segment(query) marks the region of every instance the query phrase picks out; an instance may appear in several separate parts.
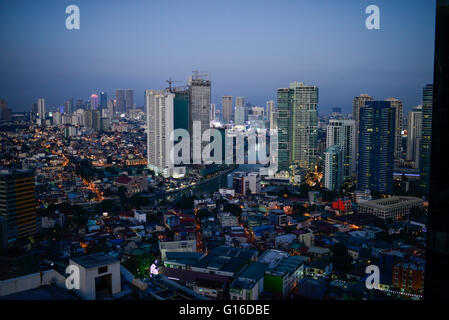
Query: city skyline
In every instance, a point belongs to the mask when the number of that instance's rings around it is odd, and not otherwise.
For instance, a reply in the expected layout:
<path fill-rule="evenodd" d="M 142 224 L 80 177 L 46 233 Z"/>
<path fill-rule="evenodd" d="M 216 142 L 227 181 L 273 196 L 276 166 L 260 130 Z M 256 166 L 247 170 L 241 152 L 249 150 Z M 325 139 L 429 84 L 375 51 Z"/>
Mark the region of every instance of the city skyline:
<path fill-rule="evenodd" d="M 164 80 L 170 77 L 184 83 L 193 69 L 209 71 L 212 87 L 211 103 L 220 104 L 223 95 L 242 96 L 254 105 L 264 106 L 267 100 L 275 100 L 277 89 L 295 80 L 320 86 L 321 99 L 318 108 L 321 113 L 330 112 L 332 107 L 341 107 L 346 114 L 350 112 L 352 99 L 362 93 L 367 93 L 379 100 L 393 96 L 404 102 L 404 112 L 421 103 L 421 86 L 432 81 L 434 15 L 435 3 L 424 1 L 411 7 L 385 1 L 377 1 L 381 11 L 381 30 L 368 30 L 364 27 L 366 2 L 351 4 L 338 4 L 328 1 L 318 4 L 302 1 L 293 4 L 267 1 L 266 6 L 256 6 L 254 2 L 198 3 L 188 5 L 173 1 L 169 10 L 162 4 L 137 1 L 130 6 L 118 1 L 90 3 L 80 0 L 81 30 L 66 31 L 64 24 L 66 3 L 49 6 L 24 1 L 31 10 L 23 11 L 24 2 L 3 4 L 0 17 L 11 28 L 4 35 L 5 45 L 10 48 L 0 59 L 5 76 L 0 80 L 1 94 L 14 112 L 28 111 L 37 98 L 44 97 L 48 106 L 62 105 L 67 99 L 88 97 L 92 92 L 106 91 L 111 95 L 118 87 L 132 88 L 135 92 L 135 104 L 144 106 L 144 90 L 165 88 Z M 182 31 L 165 21 L 170 15 L 186 26 Z M 159 15 L 149 20 L 144 14 L 156 9 Z M 297 36 L 299 40 L 285 47 L 285 40 Z M 187 42 L 192 31 L 196 33 L 195 42 Z M 199 27 L 208 22 L 209 31 Z M 161 28 L 154 28 L 156 23 L 163 23 Z M 39 19 L 30 18 L 30 12 Z M 121 23 L 110 24 L 111 19 Z M 202 5 L 201 13 L 195 12 Z M 141 41 L 147 37 L 152 41 Z M 34 51 L 32 56 L 25 52 Z M 222 45 L 229 42 L 229 48 Z M 12 16 L 23 17 L 16 20 Z"/>
<path fill-rule="evenodd" d="M 228 1 L 134 0 L 86 1 L 20 0 L 0 3 L 0 19 L 9 29 L 0 34 L 5 51 L 0 51 L 0 290 L 0 300 L 172 300 L 185 306 L 168 308 L 178 316 L 275 316 L 274 301 L 297 308 L 300 301 L 436 300 L 447 297 L 449 258 L 449 217 L 447 213 L 449 139 L 445 133 L 449 109 L 449 0 L 422 0 L 412 6 L 404 1 L 266 0 Z M 197 300 L 211 300 L 222 308 L 195 306 Z"/>

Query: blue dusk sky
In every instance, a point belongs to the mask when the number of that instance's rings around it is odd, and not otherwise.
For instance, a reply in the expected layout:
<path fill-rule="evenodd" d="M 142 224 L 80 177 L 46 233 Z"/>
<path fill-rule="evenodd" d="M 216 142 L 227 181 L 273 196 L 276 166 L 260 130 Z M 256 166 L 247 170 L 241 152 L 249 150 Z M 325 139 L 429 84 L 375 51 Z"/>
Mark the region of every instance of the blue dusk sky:
<path fill-rule="evenodd" d="M 48 106 L 62 105 L 67 98 L 86 99 L 93 93 L 106 90 L 110 98 L 114 98 L 116 88 L 134 88 L 136 105 L 143 105 L 144 89 L 165 89 L 168 77 L 186 83 L 188 76 L 196 69 L 209 72 L 212 83 L 212 102 L 220 106 L 222 95 L 242 96 L 251 104 L 264 106 L 267 100 L 276 100 L 276 88 L 285 87 L 295 80 L 319 86 L 319 111 L 326 114 L 333 107 L 341 107 L 344 112 L 351 112 L 353 97 L 365 92 L 379 99 L 395 96 L 403 101 L 405 110 L 422 102 L 422 87 L 433 80 L 434 29 L 435 25 L 435 1 L 429 0 L 289 0 L 156 0 L 0 0 L 0 98 L 6 99 L 13 111 L 29 111 L 38 97 L 44 97 Z M 65 8 L 72 3 L 80 7 L 80 30 L 67 30 Z M 380 8 L 380 30 L 369 30 L 365 28 L 366 7 L 373 4 Z"/>

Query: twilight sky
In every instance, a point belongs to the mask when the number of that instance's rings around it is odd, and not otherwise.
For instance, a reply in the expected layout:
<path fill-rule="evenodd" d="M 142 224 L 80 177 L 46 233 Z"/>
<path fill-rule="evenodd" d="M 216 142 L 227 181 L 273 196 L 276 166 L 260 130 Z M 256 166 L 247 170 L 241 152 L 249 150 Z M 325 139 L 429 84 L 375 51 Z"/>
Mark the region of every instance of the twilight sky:
<path fill-rule="evenodd" d="M 361 93 L 367 93 L 380 100 L 392 96 L 403 100 L 406 111 L 421 102 L 422 86 L 433 81 L 435 1 L 427 0 L 290 0 L 101 0 L 0 0 L 0 98 L 6 99 L 13 111 L 29 111 L 32 103 L 39 97 L 44 97 L 48 106 L 62 105 L 67 98 L 86 99 L 92 94 L 104 90 L 114 99 L 116 88 L 131 88 L 135 90 L 135 103 L 143 105 L 144 89 L 165 89 L 168 77 L 185 82 L 193 70 L 208 71 L 212 82 L 212 102 L 221 105 L 221 95 L 242 96 L 254 105 L 264 105 L 267 100 L 276 100 L 276 88 L 286 87 L 295 80 L 319 86 L 319 111 L 327 113 L 333 107 L 342 107 L 344 112 L 351 112 L 353 97 Z M 69 31 L 65 27 L 65 9 L 70 3 L 80 7 L 81 29 Z M 380 7 L 380 30 L 367 30 L 365 9 L 370 3 Z"/>

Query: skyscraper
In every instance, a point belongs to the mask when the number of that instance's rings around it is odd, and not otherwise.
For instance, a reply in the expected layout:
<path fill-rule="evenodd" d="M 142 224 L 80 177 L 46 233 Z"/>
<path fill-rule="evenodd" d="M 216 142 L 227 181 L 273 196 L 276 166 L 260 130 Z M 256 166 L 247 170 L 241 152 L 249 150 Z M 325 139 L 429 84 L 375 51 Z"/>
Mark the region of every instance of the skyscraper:
<path fill-rule="evenodd" d="M 216 106 L 215 104 L 211 104 L 210 115 L 210 121 L 216 121 Z"/>
<path fill-rule="evenodd" d="M 98 97 L 99 98 L 97 94 L 92 94 L 90 97 L 90 110 L 97 110 L 98 108 L 99 101 Z"/>
<path fill-rule="evenodd" d="M 8 121 L 12 119 L 11 118 L 12 114 L 11 109 L 8 108 L 8 105 L 6 100 L 0 99 L 0 120 L 4 120 Z"/>
<path fill-rule="evenodd" d="M 238 107 L 243 107 L 245 106 L 244 101 L 244 97 L 236 97 L 235 104 L 236 109 Z"/>
<path fill-rule="evenodd" d="M 35 181 L 34 172 L 27 170 L 2 170 L 0 173 L 0 215 L 4 217 L 7 221 L 8 241 L 13 242 L 18 239 L 25 238 L 33 235 L 37 232 L 36 217 Z"/>
<path fill-rule="evenodd" d="M 97 110 L 91 110 L 92 116 L 92 129 L 95 131 L 101 131 L 101 110 L 95 109 Z"/>
<path fill-rule="evenodd" d="M 174 122 L 174 129 L 184 129 L 189 131 L 189 92 L 188 88 L 182 87 L 171 88 L 171 93 L 174 93 Z"/>
<path fill-rule="evenodd" d="M 434 87 L 430 84 L 423 87 L 423 96 L 422 119 L 422 133 L 421 144 L 420 167 L 420 183 L 421 189 L 425 194 L 429 194 L 429 183 L 430 175 L 431 155 L 432 133 L 432 127 L 433 93 Z"/>
<path fill-rule="evenodd" d="M 147 112 L 147 147 L 148 167 L 156 173 L 166 176 L 170 175 L 173 168 L 173 166 L 170 160 L 170 153 L 172 144 L 170 142 L 170 136 L 174 129 L 174 102 L 175 94 L 168 91 L 145 90 L 145 104 Z"/>
<path fill-rule="evenodd" d="M 93 111 L 95 110 L 84 110 L 83 115 L 83 124 L 88 130 L 93 129 L 94 124 L 93 121 Z"/>
<path fill-rule="evenodd" d="M 309 170 L 314 170 L 317 163 L 317 157 L 318 121 L 318 113 L 317 109 L 318 97 L 318 87 L 307 85 L 301 82 L 294 82 L 290 84 L 290 89 L 292 89 L 293 99 L 291 118 L 292 123 L 290 136 L 291 146 L 291 157 L 290 162 L 299 165 L 301 168 Z"/>
<path fill-rule="evenodd" d="M 274 112 L 275 112 L 275 102 L 272 100 L 266 102 L 266 111 L 268 120 L 270 118 L 270 114 Z"/>
<path fill-rule="evenodd" d="M 291 111 L 293 103 L 293 90 L 289 88 L 281 88 L 277 90 L 277 99 L 278 117 L 277 121 L 278 133 L 278 166 L 279 170 L 288 170 L 290 163 L 290 151 L 291 147 L 290 143 L 291 121 Z"/>
<path fill-rule="evenodd" d="M 357 186 L 358 190 L 369 190 L 385 194 L 391 194 L 393 187 L 394 150 L 395 134 L 395 109 L 391 107 L 391 102 L 387 101 L 365 101 L 365 107 L 360 109 L 359 140 L 358 182 Z"/>
<path fill-rule="evenodd" d="M 331 145 L 325 152 L 325 158 L 324 181 L 324 185 L 328 190 L 335 191 L 340 189 L 342 185 L 343 179 L 343 155 L 342 148 L 338 145 Z"/>
<path fill-rule="evenodd" d="M 232 103 L 232 96 L 223 96 L 222 99 L 222 103 L 223 117 L 224 123 L 230 123 L 231 120 L 233 120 Z"/>
<path fill-rule="evenodd" d="M 420 149 L 420 145 L 422 133 L 422 105 L 414 108 L 408 114 L 408 118 L 407 141 L 407 161 L 413 161 L 415 168 L 419 168 Z"/>
<path fill-rule="evenodd" d="M 125 105 L 125 90 L 121 89 L 117 89 L 116 92 L 116 103 L 115 110 L 116 112 L 121 114 L 126 112 Z"/>
<path fill-rule="evenodd" d="M 189 125 L 190 135 L 192 139 L 195 138 L 193 134 L 193 124 L 199 121 L 201 130 L 201 136 L 204 132 L 204 131 L 210 128 L 210 115 L 211 93 L 211 81 L 207 79 L 207 75 L 202 75 L 196 71 L 189 79 L 189 94 L 190 98 L 189 103 L 189 119 L 190 123 Z M 201 142 L 192 140 L 192 151 L 198 144 L 203 146 L 209 144 L 206 142 L 201 143 Z M 201 150 L 194 150 L 194 154 L 195 154 Z M 200 139 L 202 137 L 196 137 Z"/>
<path fill-rule="evenodd" d="M 395 162 L 398 163 L 400 162 L 402 155 L 402 133 L 403 109 L 403 105 L 401 101 L 395 98 L 388 98 L 385 100 L 391 102 L 391 107 L 395 109 L 395 143 L 395 147 L 394 154 Z"/>
<path fill-rule="evenodd" d="M 236 107 L 235 114 L 235 124 L 238 125 L 244 125 L 245 123 L 245 108 L 243 107 Z"/>
<path fill-rule="evenodd" d="M 131 89 L 126 89 L 125 92 L 125 103 L 124 112 L 128 112 L 134 109 L 134 91 Z"/>
<path fill-rule="evenodd" d="M 246 119 L 245 120 L 246 114 L 246 112 L 244 102 L 244 98 L 242 97 L 236 97 L 235 104 L 235 124 L 239 125 L 243 125 L 245 123 Z"/>
<path fill-rule="evenodd" d="M 76 101 L 76 109 L 82 109 L 84 104 L 83 100 L 81 99 L 80 99 Z"/>
<path fill-rule="evenodd" d="M 273 130 L 278 129 L 277 123 L 278 119 L 278 114 L 277 109 L 269 114 L 269 126 L 270 130 Z"/>
<path fill-rule="evenodd" d="M 252 106 L 252 104 L 250 103 L 246 103 L 245 107 L 244 108 L 245 118 L 245 122 L 248 121 L 249 121 L 249 116 Z"/>
<path fill-rule="evenodd" d="M 46 116 L 45 103 L 45 102 L 44 98 L 40 98 L 37 100 L 38 108 L 38 119 L 41 119 L 41 121 L 44 121 Z"/>
<path fill-rule="evenodd" d="M 38 104 L 36 103 L 32 103 L 31 114 L 31 118 L 32 120 L 36 119 L 36 118 L 38 114 Z"/>
<path fill-rule="evenodd" d="M 108 100 L 107 103 L 108 116 L 112 118 L 114 115 L 114 101 L 112 100 Z"/>
<path fill-rule="evenodd" d="M 66 99 L 65 106 L 65 113 L 70 114 L 74 113 L 73 112 L 73 99 L 68 99 L 67 101 Z"/>
<path fill-rule="evenodd" d="M 426 86 L 424 92 L 423 115 L 431 116 L 423 119 L 423 140 L 429 133 L 427 125 L 431 117 L 432 121 L 430 183 L 428 218 L 427 230 L 426 263 L 424 290 L 424 298 L 430 300 L 449 300 L 449 292 L 447 288 L 449 281 L 449 217 L 447 207 L 447 202 L 449 191 L 449 168 L 447 164 L 449 157 L 449 141 L 447 131 L 447 126 L 449 122 L 449 114 L 448 110 L 449 102 L 449 38 L 449 4 L 447 0 L 438 0 L 436 11 L 436 26 L 434 80 L 433 94 L 431 86 Z M 429 115 L 429 106 L 433 95 L 433 114 Z M 430 135 L 426 139 L 430 139 Z"/>
<path fill-rule="evenodd" d="M 329 148 L 332 146 L 336 145 L 340 147 L 342 152 L 342 163 L 343 167 L 342 172 L 342 179 L 351 179 L 356 170 L 355 126 L 355 120 L 341 120 L 331 119 L 327 127 L 326 134 L 326 147 Z"/>
<path fill-rule="evenodd" d="M 358 161 L 359 149 L 359 123 L 360 123 L 359 119 L 360 109 L 364 107 L 366 101 L 374 101 L 373 97 L 372 97 L 367 94 L 361 94 L 361 95 L 354 98 L 353 103 L 353 107 L 352 118 L 355 122 L 355 126 L 356 140 L 355 142 L 356 146 L 356 162 Z"/>
<path fill-rule="evenodd" d="M 100 94 L 100 107 L 103 108 L 107 108 L 107 93 L 103 91 Z"/>

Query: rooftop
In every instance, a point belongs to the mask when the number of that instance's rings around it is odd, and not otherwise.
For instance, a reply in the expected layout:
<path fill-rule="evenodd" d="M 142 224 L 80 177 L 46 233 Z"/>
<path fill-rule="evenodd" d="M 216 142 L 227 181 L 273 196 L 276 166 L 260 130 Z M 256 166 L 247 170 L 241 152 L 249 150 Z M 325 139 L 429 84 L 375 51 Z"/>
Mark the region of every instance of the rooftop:
<path fill-rule="evenodd" d="M 304 265 L 304 261 L 303 257 L 299 256 L 290 256 L 281 260 L 275 265 L 268 268 L 267 272 L 272 275 L 278 276 L 282 276 L 282 275 L 291 273 L 298 269 L 303 263 Z"/>
<path fill-rule="evenodd" d="M 104 253 L 95 253 L 93 254 L 87 255 L 75 258 L 72 258 L 71 260 L 87 269 L 102 266 L 111 264 L 119 262 L 120 261 Z"/>
<path fill-rule="evenodd" d="M 0 296 L 0 300 L 79 300 L 69 292 L 69 291 L 64 289 L 56 286 L 52 286 L 44 285 L 46 286 L 41 286 L 37 288 L 24 291 L 1 297 Z"/>
<path fill-rule="evenodd" d="M 403 206 L 403 205 L 411 203 L 421 203 L 424 201 L 420 198 L 416 197 L 397 196 L 394 196 L 394 197 L 378 199 L 374 200 L 367 201 L 359 204 L 359 206 L 366 206 L 382 210 L 394 208 Z"/>
<path fill-rule="evenodd" d="M 265 251 L 259 259 L 258 262 L 267 264 L 271 266 L 276 264 L 279 261 L 284 258 L 288 257 L 288 253 L 284 251 L 274 249 L 270 249 Z"/>

